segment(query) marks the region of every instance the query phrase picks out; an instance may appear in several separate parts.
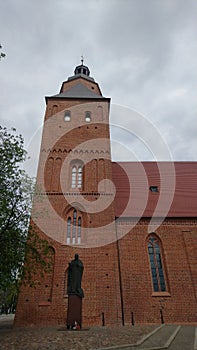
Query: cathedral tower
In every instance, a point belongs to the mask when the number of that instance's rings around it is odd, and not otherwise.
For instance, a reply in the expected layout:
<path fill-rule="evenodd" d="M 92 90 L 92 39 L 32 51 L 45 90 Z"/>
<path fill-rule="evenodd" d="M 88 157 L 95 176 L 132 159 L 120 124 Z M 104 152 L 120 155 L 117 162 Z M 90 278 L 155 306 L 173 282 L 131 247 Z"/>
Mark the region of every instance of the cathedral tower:
<path fill-rule="evenodd" d="M 82 64 L 76 67 L 73 76 L 63 83 L 59 94 L 46 98 L 46 107 L 37 178 L 37 182 L 41 195 L 34 199 L 32 215 L 32 221 L 41 238 L 47 239 L 50 243 L 53 254 L 53 269 L 40 280 L 41 284 L 34 289 L 29 286 L 23 286 L 20 292 L 15 321 L 15 325 L 57 325 L 66 323 L 68 307 L 67 282 L 68 264 L 77 252 L 84 265 L 84 270 L 82 284 L 85 296 L 83 300 L 82 317 L 82 325 L 121 324 L 121 306 L 119 272 L 114 209 L 113 205 L 115 194 L 112 178 L 112 168 L 110 147 L 109 116 L 110 99 L 103 97 L 99 86 L 90 75 L 89 68 L 83 64 L 83 59 Z"/>

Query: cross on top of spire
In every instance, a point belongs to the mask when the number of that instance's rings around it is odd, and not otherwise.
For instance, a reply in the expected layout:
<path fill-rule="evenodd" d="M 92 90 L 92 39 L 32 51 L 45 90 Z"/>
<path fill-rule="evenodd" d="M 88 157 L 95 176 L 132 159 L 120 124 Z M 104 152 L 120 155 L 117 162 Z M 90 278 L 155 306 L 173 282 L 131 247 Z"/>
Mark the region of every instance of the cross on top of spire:
<path fill-rule="evenodd" d="M 84 61 L 84 56 L 82 54 L 81 56 L 81 60 L 82 66 Z"/>

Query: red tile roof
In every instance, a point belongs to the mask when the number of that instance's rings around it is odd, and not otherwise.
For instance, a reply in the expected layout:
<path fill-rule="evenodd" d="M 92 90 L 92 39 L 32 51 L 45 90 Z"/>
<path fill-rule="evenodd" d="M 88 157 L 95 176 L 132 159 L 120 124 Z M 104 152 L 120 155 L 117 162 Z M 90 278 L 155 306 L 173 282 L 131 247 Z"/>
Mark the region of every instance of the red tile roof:
<path fill-rule="evenodd" d="M 152 217 L 154 213 L 154 217 L 197 217 L 197 162 L 113 162 L 112 167 L 113 181 L 116 187 L 115 208 L 115 217 Z M 150 186 L 158 186 L 158 192 L 150 192 Z"/>

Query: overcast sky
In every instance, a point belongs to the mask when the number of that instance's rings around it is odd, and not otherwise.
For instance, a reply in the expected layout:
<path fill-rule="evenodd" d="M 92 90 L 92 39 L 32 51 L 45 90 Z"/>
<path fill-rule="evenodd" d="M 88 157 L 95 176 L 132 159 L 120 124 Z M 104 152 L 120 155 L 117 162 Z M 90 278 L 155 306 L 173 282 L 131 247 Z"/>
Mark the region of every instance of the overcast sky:
<path fill-rule="evenodd" d="M 1 124 L 15 127 L 24 136 L 27 149 L 33 136 L 42 126 L 45 107 L 44 96 L 54 95 L 58 93 L 62 82 L 72 75 L 76 65 L 80 64 L 80 56 L 83 54 L 92 76 L 99 84 L 103 95 L 112 99 L 111 119 L 113 140 L 112 153 L 114 160 L 131 160 L 128 150 L 135 153 L 137 160 L 151 160 L 156 158 L 147 150 L 139 136 L 114 126 L 116 118 L 116 105 L 122 106 L 120 122 L 124 119 L 124 109 L 134 111 L 151 123 L 166 143 L 174 160 L 197 160 L 196 154 L 197 144 L 196 97 L 197 74 L 196 63 L 196 16 L 197 4 L 196 0 L 72 0 L 7 0 L 1 2 L 0 21 L 0 42 L 7 57 L 0 61 L 1 91 L 0 98 Z M 38 132 L 33 144 L 33 157 L 37 160 L 40 138 Z M 163 158 L 157 160 L 166 160 L 163 154 Z"/>

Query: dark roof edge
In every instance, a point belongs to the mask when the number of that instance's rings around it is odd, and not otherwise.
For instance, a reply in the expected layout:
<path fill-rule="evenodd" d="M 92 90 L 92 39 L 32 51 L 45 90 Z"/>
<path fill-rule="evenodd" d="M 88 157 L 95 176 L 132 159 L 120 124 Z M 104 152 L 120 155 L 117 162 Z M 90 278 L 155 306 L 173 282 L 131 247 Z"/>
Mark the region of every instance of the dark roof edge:
<path fill-rule="evenodd" d="M 193 160 L 149 160 L 151 161 L 147 160 L 139 160 L 137 161 L 113 161 L 111 162 L 115 164 L 128 163 L 126 164 L 135 163 L 157 163 L 155 164 L 160 163 L 181 163 L 179 164 L 188 163 L 186 164 L 190 163 L 194 164 L 195 162 L 197 165 L 197 161 Z"/>
<path fill-rule="evenodd" d="M 128 215 L 129 216 L 122 216 L 120 213 L 120 216 L 117 216 L 116 214 L 115 219 L 133 219 L 135 219 L 133 220 L 139 219 L 140 222 L 140 219 L 154 220 L 154 219 L 158 220 L 159 219 L 164 219 L 163 222 L 166 219 L 182 219 L 192 219 L 193 221 L 194 217 L 196 220 L 197 218 L 196 214 L 192 216 L 191 213 L 189 216 L 185 214 L 184 216 L 183 214 L 178 216 L 179 215 L 168 215 L 168 214 L 164 217 L 159 216 L 154 218 L 150 215 L 151 216 L 142 216 L 144 215 L 137 217 L 138 216 L 133 217 Z"/>
<path fill-rule="evenodd" d="M 104 96 L 94 97 L 65 97 L 49 96 L 45 96 L 45 98 L 46 104 L 49 99 L 51 100 L 55 99 L 54 100 L 60 99 L 71 100 L 69 99 L 74 100 L 85 100 L 96 101 L 94 100 L 103 101 L 108 101 L 110 104 L 111 98 L 103 97 Z"/>

